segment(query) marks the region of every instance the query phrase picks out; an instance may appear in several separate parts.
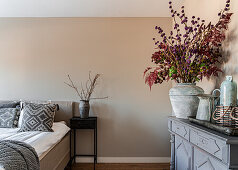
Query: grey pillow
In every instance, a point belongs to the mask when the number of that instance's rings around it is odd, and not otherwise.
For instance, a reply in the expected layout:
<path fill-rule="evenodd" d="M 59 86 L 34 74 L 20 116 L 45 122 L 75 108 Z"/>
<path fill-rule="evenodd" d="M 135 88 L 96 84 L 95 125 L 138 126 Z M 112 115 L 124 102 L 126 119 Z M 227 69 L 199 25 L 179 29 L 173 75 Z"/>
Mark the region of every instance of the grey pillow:
<path fill-rule="evenodd" d="M 20 106 L 20 100 L 19 102 L 17 101 L 10 101 L 8 102 L 0 102 L 0 108 L 16 108 L 19 104 Z"/>
<path fill-rule="evenodd" d="M 57 108 L 57 105 L 55 104 L 44 104 L 28 103 L 24 103 L 23 106 L 23 113 L 22 124 L 20 128 L 19 132 L 34 131 L 40 131 L 49 132 L 53 132 L 52 128 L 54 120 L 55 112 Z"/>
<path fill-rule="evenodd" d="M 0 127 L 3 128 L 15 128 L 17 127 L 20 114 L 20 109 L 16 108 L 0 108 Z"/>

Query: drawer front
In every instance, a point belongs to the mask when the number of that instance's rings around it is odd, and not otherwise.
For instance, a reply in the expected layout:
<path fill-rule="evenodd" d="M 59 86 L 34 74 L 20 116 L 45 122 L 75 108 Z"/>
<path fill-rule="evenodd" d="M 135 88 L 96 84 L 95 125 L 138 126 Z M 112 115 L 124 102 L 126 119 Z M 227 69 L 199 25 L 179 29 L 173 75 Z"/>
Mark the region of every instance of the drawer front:
<path fill-rule="evenodd" d="M 183 124 L 176 121 L 172 121 L 172 131 L 182 137 L 188 140 L 189 140 L 189 130 L 187 126 L 183 125 Z"/>
<path fill-rule="evenodd" d="M 199 148 L 194 148 L 194 170 L 228 170 L 227 166 L 220 161 L 212 157 L 207 153 L 203 151 L 198 149 Z"/>
<path fill-rule="evenodd" d="M 71 121 L 70 125 L 71 123 L 71 128 L 74 129 L 94 129 L 96 124 L 95 121 L 89 120 L 77 121 L 79 120 L 71 120 Z"/>
<path fill-rule="evenodd" d="M 210 135 L 193 129 L 191 129 L 190 132 L 190 142 L 202 149 L 209 153 L 218 158 L 224 162 L 227 163 L 228 147 L 225 142 Z"/>
<path fill-rule="evenodd" d="M 181 137 L 177 135 L 175 135 L 175 164 L 176 166 L 175 170 L 192 170 L 192 159 L 193 151 L 192 146 L 188 141 Z"/>

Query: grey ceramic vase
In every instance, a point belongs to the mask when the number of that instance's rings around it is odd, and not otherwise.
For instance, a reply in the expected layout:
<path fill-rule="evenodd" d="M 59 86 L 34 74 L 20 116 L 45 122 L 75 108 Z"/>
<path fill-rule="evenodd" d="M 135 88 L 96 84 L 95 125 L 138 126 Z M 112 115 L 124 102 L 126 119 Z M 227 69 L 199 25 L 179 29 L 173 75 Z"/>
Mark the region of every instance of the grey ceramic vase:
<path fill-rule="evenodd" d="M 90 105 L 88 100 L 80 100 L 79 107 L 80 117 L 83 118 L 88 118 L 89 116 Z"/>
<path fill-rule="evenodd" d="M 196 96 L 199 94 L 204 94 L 204 90 L 196 85 L 195 83 L 178 83 L 176 86 L 170 89 L 169 94 L 172 107 L 174 114 L 177 118 L 181 118 L 186 119 L 189 117 L 187 116 L 196 116 L 197 111 L 199 103 L 199 98 Z"/>

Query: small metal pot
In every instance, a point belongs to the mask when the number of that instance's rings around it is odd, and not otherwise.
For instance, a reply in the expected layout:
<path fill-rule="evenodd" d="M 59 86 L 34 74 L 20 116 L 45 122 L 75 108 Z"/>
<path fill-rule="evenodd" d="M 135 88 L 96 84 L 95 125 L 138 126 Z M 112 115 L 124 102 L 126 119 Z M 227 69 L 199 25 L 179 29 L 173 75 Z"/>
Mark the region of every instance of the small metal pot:
<path fill-rule="evenodd" d="M 79 107 L 80 117 L 83 118 L 88 118 L 89 116 L 90 105 L 88 100 L 80 100 Z"/>

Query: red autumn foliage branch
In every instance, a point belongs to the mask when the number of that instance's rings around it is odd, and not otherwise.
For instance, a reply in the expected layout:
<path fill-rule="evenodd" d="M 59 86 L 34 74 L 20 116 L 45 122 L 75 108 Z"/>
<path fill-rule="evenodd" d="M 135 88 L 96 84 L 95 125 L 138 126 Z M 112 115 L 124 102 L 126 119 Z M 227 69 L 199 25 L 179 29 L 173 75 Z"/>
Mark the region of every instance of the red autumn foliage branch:
<path fill-rule="evenodd" d="M 226 31 L 231 20 L 232 13 L 229 13 L 230 7 L 230 0 L 227 0 L 225 8 L 218 14 L 219 20 L 214 26 L 211 22 L 205 25 L 205 20 L 202 20 L 198 17 L 193 16 L 191 21 L 189 23 L 188 18 L 185 14 L 184 6 L 181 7 L 181 13 L 174 10 L 172 6 L 172 2 L 169 2 L 170 6 L 169 7 L 175 24 L 174 26 L 174 30 L 170 32 L 170 35 L 166 35 L 161 27 L 156 26 L 155 28 L 158 32 L 162 39 L 162 41 L 157 41 L 154 37 L 153 39 L 155 43 L 157 51 L 151 57 L 152 61 L 156 66 L 147 68 L 144 73 L 145 79 L 145 83 L 151 87 L 155 84 L 162 83 L 163 81 L 174 80 L 178 83 L 194 83 L 203 79 L 204 77 L 209 78 L 212 76 L 218 76 L 218 73 L 222 71 L 219 66 L 224 60 L 221 48 L 223 43 L 226 38 Z M 181 29 L 184 29 L 184 33 L 182 33 Z"/>

